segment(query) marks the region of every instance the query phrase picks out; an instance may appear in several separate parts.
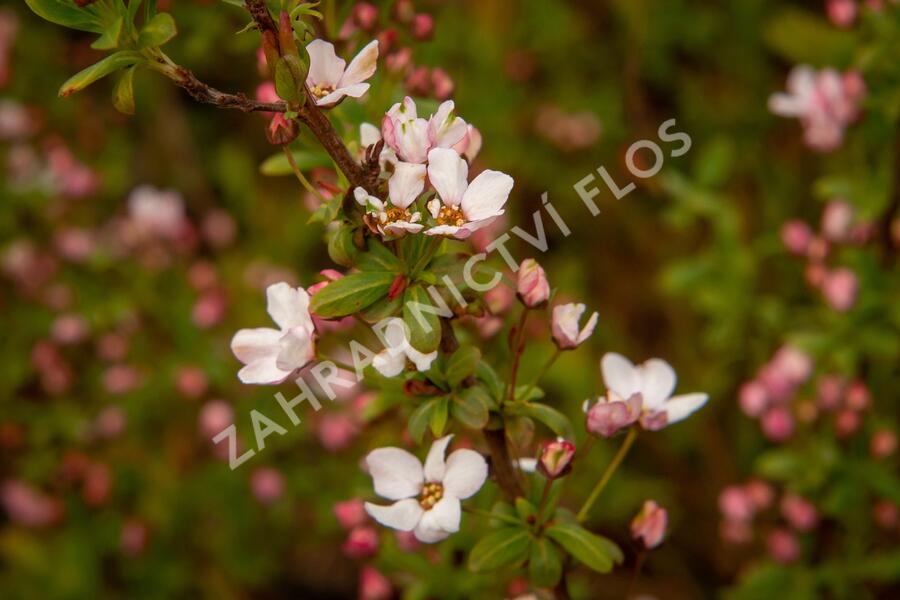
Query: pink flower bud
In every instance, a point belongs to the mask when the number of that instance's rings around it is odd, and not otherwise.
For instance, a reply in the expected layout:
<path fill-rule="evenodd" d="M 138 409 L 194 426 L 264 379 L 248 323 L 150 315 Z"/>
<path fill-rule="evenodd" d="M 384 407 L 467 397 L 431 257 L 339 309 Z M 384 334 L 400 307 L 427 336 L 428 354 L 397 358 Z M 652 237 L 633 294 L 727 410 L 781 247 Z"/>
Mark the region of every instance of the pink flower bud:
<path fill-rule="evenodd" d="M 760 423 L 763 433 L 770 441 L 778 443 L 785 442 L 793 435 L 794 427 L 794 420 L 790 410 L 782 406 L 777 406 L 769 409 L 763 414 Z"/>
<path fill-rule="evenodd" d="M 789 379 L 792 383 L 798 384 L 805 382 L 811 375 L 813 368 L 813 361 L 810 355 L 790 345 L 785 345 L 780 348 L 773 357 L 772 364 Z"/>
<path fill-rule="evenodd" d="M 85 319 L 79 315 L 73 314 L 68 314 L 57 317 L 51 328 L 50 337 L 56 342 L 61 345 L 75 345 L 85 340 L 88 336 L 90 332 L 89 327 Z"/>
<path fill-rule="evenodd" d="M 415 536 L 413 532 L 396 531 L 394 532 L 398 547 L 405 552 L 415 552 L 419 550 L 422 544 Z"/>
<path fill-rule="evenodd" d="M 106 370 L 103 377 L 103 385 L 107 392 L 114 395 L 120 395 L 125 394 L 133 390 L 140 383 L 140 375 L 135 368 L 129 365 L 120 364 L 122 365 L 113 365 Z"/>
<path fill-rule="evenodd" d="M 472 125 L 468 125 L 466 134 L 461 141 L 452 147 L 455 151 L 466 158 L 470 163 L 474 160 L 480 151 L 482 144 L 482 137 L 480 131 Z"/>
<path fill-rule="evenodd" d="M 370 31 L 378 24 L 378 11 L 377 7 L 370 3 L 366 2 L 357 2 L 352 9 L 352 18 L 355 24 L 361 29 L 365 31 Z"/>
<path fill-rule="evenodd" d="M 110 496 L 112 487 L 112 474 L 109 466 L 103 463 L 92 463 L 87 469 L 84 474 L 84 478 L 82 488 L 82 497 L 86 504 L 93 507 L 98 507 L 106 503 Z"/>
<path fill-rule="evenodd" d="M 753 537 L 753 530 L 751 524 L 745 521 L 738 521 L 726 519 L 720 523 L 719 530 L 719 534 L 723 541 L 733 544 L 746 544 L 752 541 Z"/>
<path fill-rule="evenodd" d="M 744 487 L 737 485 L 733 485 L 725 488 L 721 491 L 718 500 L 719 509 L 724 517 L 730 521 L 737 521 L 746 522 L 751 520 L 755 514 L 756 508 L 753 499 Z"/>
<path fill-rule="evenodd" d="M 366 558 L 376 554 L 379 546 L 379 540 L 377 531 L 373 527 L 365 526 L 353 528 L 342 547 L 342 551 L 346 557 L 355 559 Z"/>
<path fill-rule="evenodd" d="M 102 438 L 109 439 L 113 439 L 121 435 L 125 430 L 127 423 L 127 417 L 125 413 L 119 406 L 112 405 L 106 407 L 98 414 L 93 427 L 96 434 Z"/>
<path fill-rule="evenodd" d="M 412 48 L 404 47 L 388 55 L 385 59 L 386 68 L 393 73 L 400 73 L 405 71 L 412 63 Z"/>
<path fill-rule="evenodd" d="M 888 530 L 896 528 L 900 519 L 900 510 L 896 504 L 887 500 L 881 500 L 874 505 L 873 510 L 873 516 L 876 523 L 880 528 Z"/>
<path fill-rule="evenodd" d="M 858 431 L 861 425 L 861 419 L 859 413 L 845 407 L 836 414 L 834 426 L 836 435 L 841 438 L 845 438 L 849 437 Z"/>
<path fill-rule="evenodd" d="M 799 543 L 795 535 L 786 529 L 779 528 L 771 531 L 767 539 L 767 548 L 770 555 L 775 561 L 784 564 L 789 564 L 797 560 L 800 554 L 800 548 Z"/>
<path fill-rule="evenodd" d="M 201 224 L 201 228 L 204 239 L 215 249 L 221 249 L 230 246 L 234 241 L 237 234 L 237 226 L 233 217 L 227 211 L 220 209 L 212 209 L 205 214 Z"/>
<path fill-rule="evenodd" d="M 212 400 L 203 405 L 198 418 L 198 428 L 202 436 L 210 440 L 222 431 L 234 423 L 234 412 L 231 406 L 222 400 Z"/>
<path fill-rule="evenodd" d="M 754 418 L 759 417 L 768 405 L 768 395 L 765 386 L 758 381 L 754 380 L 743 384 L 739 391 L 739 403 L 742 411 L 749 417 Z"/>
<path fill-rule="evenodd" d="M 524 305 L 530 308 L 535 308 L 542 305 L 548 301 L 550 294 L 549 284 L 544 269 L 538 264 L 536 260 L 528 258 L 522 261 L 519 267 L 517 285 L 517 296 Z"/>
<path fill-rule="evenodd" d="M 852 383 L 846 393 L 846 404 L 847 408 L 857 411 L 863 411 L 867 409 L 871 406 L 871 396 L 867 386 L 864 382 L 857 380 Z"/>
<path fill-rule="evenodd" d="M 196 399 L 204 395 L 208 388 L 208 380 L 204 371 L 197 367 L 189 366 L 185 366 L 178 369 L 175 376 L 175 387 L 179 394 L 185 398 L 190 399 Z"/>
<path fill-rule="evenodd" d="M 774 492 L 771 486 L 763 480 L 755 479 L 748 482 L 745 487 L 746 494 L 750 499 L 756 510 L 763 510 L 767 508 L 772 504 L 774 497 Z"/>
<path fill-rule="evenodd" d="M 254 470 L 251 476 L 250 482 L 252 494 L 258 502 L 264 505 L 271 505 L 278 501 L 282 496 L 284 492 L 285 486 L 284 478 L 278 470 L 270 467 L 262 467 Z"/>
<path fill-rule="evenodd" d="M 652 500 L 648 500 L 644 502 L 642 509 L 634 519 L 631 524 L 632 535 L 635 539 L 642 540 L 644 545 L 648 550 L 656 547 L 661 544 L 666 533 L 667 521 L 667 511 Z"/>
<path fill-rule="evenodd" d="M 318 425 L 318 435 L 320 442 L 325 449 L 331 452 L 339 452 L 347 447 L 357 435 L 359 431 L 359 427 L 355 420 L 352 416 L 343 414 L 331 414 L 323 416 Z"/>
<path fill-rule="evenodd" d="M 272 118 L 269 125 L 266 130 L 267 137 L 270 143 L 274 145 L 283 145 L 291 142 L 299 136 L 299 129 L 295 120 L 289 120 L 285 119 L 282 113 L 276 113 Z"/>
<path fill-rule="evenodd" d="M 883 459 L 893 455 L 897 448 L 897 437 L 894 432 L 886 429 L 882 429 L 875 432 L 872 437 L 870 443 L 870 452 L 873 457 L 877 459 Z"/>
<path fill-rule="evenodd" d="M 368 566 L 364 566 L 360 573 L 358 596 L 359 600 L 390 600 L 393 594 L 393 590 L 390 581 L 374 567 Z"/>
<path fill-rule="evenodd" d="M 782 514 L 793 529 L 802 532 L 807 532 L 815 528 L 818 523 L 819 516 L 816 507 L 808 500 L 800 496 L 792 494 L 787 494 L 782 498 L 780 506 Z"/>
<path fill-rule="evenodd" d="M 640 416 L 643 402 L 640 394 L 634 394 L 626 401 L 611 397 L 607 399 L 602 398 L 587 411 L 586 429 L 591 433 L 606 438 L 610 438 L 622 429 L 631 425 L 637 421 Z"/>
<path fill-rule="evenodd" d="M 782 242 L 788 251 L 797 256 L 802 256 L 806 254 L 813 238 L 812 229 L 804 222 L 796 219 L 787 222 L 782 226 L 781 233 Z"/>
<path fill-rule="evenodd" d="M 432 16 L 428 14 L 421 13 L 415 15 L 412 20 L 410 28 L 414 38 L 420 41 L 424 41 L 430 39 L 434 31 L 434 20 Z"/>
<path fill-rule="evenodd" d="M 335 503 L 332 509 L 342 528 L 349 530 L 356 528 L 366 522 L 367 518 L 363 501 L 359 499 L 352 499 Z"/>
<path fill-rule="evenodd" d="M 554 341 L 561 350 L 573 349 L 585 341 L 593 332 L 599 316 L 597 312 L 593 313 L 583 328 L 579 329 L 579 321 L 586 309 L 585 305 L 572 303 L 554 306 L 551 327 Z"/>
<path fill-rule="evenodd" d="M 856 302 L 859 284 L 856 274 L 852 270 L 845 268 L 839 268 L 827 274 L 822 284 L 822 292 L 829 305 L 836 311 L 843 312 L 850 310 Z"/>
<path fill-rule="evenodd" d="M 148 540 L 149 534 L 146 524 L 141 521 L 134 519 L 129 519 L 123 523 L 122 529 L 120 535 L 119 546 L 123 554 L 133 557 L 141 554 L 146 546 Z"/>
<path fill-rule="evenodd" d="M 846 28 L 852 25 L 856 17 L 857 11 L 856 0 L 828 0 L 826 9 L 828 17 L 835 26 Z"/>
<path fill-rule="evenodd" d="M 559 437 L 557 440 L 545 442 L 542 444 L 538 461 L 538 469 L 543 475 L 549 479 L 555 479 L 566 475 L 571 469 L 571 464 L 575 454 L 576 449 L 574 443 Z"/>
<path fill-rule="evenodd" d="M 430 76 L 435 98 L 439 100 L 445 100 L 451 97 L 455 89 L 455 85 L 451 77 L 444 69 L 438 68 L 434 68 L 431 72 Z"/>
<path fill-rule="evenodd" d="M 836 200 L 828 203 L 823 211 L 821 227 L 824 237 L 833 242 L 843 242 L 847 240 L 854 220 L 854 211 L 852 206 L 844 200 Z"/>
<path fill-rule="evenodd" d="M 58 499 L 44 493 L 28 484 L 18 480 L 4 481 L 0 487 L 0 501 L 10 520 L 23 526 L 33 528 L 43 527 L 54 524 L 60 521 L 64 514 L 64 507 Z"/>
<path fill-rule="evenodd" d="M 817 394 L 816 398 L 818 406 L 825 411 L 832 411 L 837 409 L 840 405 L 844 395 L 845 382 L 841 376 L 837 375 L 825 375 L 820 378 L 817 387 Z"/>

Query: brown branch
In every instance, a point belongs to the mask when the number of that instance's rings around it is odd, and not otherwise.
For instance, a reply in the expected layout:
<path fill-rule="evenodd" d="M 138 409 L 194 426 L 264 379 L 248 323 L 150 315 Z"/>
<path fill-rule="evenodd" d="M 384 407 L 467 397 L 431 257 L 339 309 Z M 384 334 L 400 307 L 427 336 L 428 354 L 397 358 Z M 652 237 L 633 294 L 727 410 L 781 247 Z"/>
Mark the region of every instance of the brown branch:
<path fill-rule="evenodd" d="M 174 83 L 185 90 L 195 101 L 216 106 L 221 108 L 236 109 L 245 112 L 278 112 L 283 113 L 288 110 L 287 104 L 283 102 L 270 103 L 255 101 L 240 93 L 234 94 L 223 92 L 202 82 L 189 70 L 181 66 L 177 66 L 172 70 L 163 71 L 168 75 L 171 71 L 170 77 Z"/>

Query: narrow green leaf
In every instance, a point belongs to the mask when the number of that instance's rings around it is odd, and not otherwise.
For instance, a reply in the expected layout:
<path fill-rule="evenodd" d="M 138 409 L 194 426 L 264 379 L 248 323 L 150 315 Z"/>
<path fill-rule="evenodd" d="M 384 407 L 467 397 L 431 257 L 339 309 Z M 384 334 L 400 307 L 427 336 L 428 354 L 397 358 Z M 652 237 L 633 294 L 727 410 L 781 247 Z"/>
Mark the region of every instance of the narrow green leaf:
<path fill-rule="evenodd" d="M 515 508 L 518 515 L 524 522 L 530 517 L 536 516 L 537 510 L 535 506 L 524 497 L 519 497 L 515 499 Z"/>
<path fill-rule="evenodd" d="M 557 435 L 570 439 L 573 437 L 573 428 L 568 418 L 562 413 L 554 408 L 544 404 L 527 402 L 518 402 L 508 405 L 507 409 L 510 414 L 518 416 L 525 416 L 541 422 Z"/>
<path fill-rule="evenodd" d="M 169 13 L 162 12 L 155 15 L 140 31 L 138 37 L 138 44 L 141 48 L 152 47 L 157 47 L 163 45 L 173 38 L 178 33 L 174 19 Z"/>
<path fill-rule="evenodd" d="M 396 273 L 400 273 L 402 269 L 401 261 L 386 246 L 377 240 L 373 239 L 368 242 L 367 252 L 361 255 L 357 263 L 357 267 L 363 271 L 388 271 Z"/>
<path fill-rule="evenodd" d="M 474 374 L 477 366 L 481 360 L 481 352 L 475 346 L 464 346 L 457 349 L 447 362 L 446 375 L 448 383 L 453 387 L 459 386 L 465 379 Z"/>
<path fill-rule="evenodd" d="M 293 104 L 299 100 L 299 84 L 295 79 L 291 69 L 284 57 L 282 57 L 276 62 L 275 69 L 275 85 L 278 96 L 287 102 Z"/>
<path fill-rule="evenodd" d="M 407 427 L 410 434 L 414 441 L 418 444 L 422 442 L 426 430 L 431 422 L 433 414 L 438 403 L 438 399 L 432 399 L 417 407 L 410 416 Z"/>
<path fill-rule="evenodd" d="M 592 533 L 577 524 L 568 522 L 557 522 L 546 530 L 546 535 L 561 545 L 566 551 L 593 570 L 603 573 L 611 571 L 614 563 L 620 563 L 623 559 L 622 553 L 614 543 L 607 539 Z"/>
<path fill-rule="evenodd" d="M 91 47 L 98 50 L 111 50 L 117 48 L 123 27 L 124 19 L 120 16 L 110 25 L 96 41 L 91 44 Z"/>
<path fill-rule="evenodd" d="M 69 28 L 101 34 L 105 31 L 103 15 L 100 6 L 90 5 L 83 8 L 77 7 L 72 0 L 25 0 L 30 9 L 39 16 L 50 22 Z"/>
<path fill-rule="evenodd" d="M 323 318 L 332 318 L 346 316 L 357 312 L 386 296 L 395 275 L 387 272 L 361 272 L 350 274 L 336 281 L 331 282 L 312 297 L 311 304 L 311 311 Z"/>
<path fill-rule="evenodd" d="M 403 319 L 410 331 L 410 344 L 420 352 L 429 353 L 437 350 L 441 337 L 441 327 L 438 315 L 429 311 L 427 307 L 433 307 L 434 303 L 430 298 L 425 289 L 418 285 L 413 285 L 406 290 L 404 298 Z"/>
<path fill-rule="evenodd" d="M 562 561 L 559 550 L 552 542 L 544 538 L 538 538 L 532 543 L 529 559 L 529 578 L 532 583 L 541 587 L 555 587 L 562 574 Z"/>
<path fill-rule="evenodd" d="M 452 417 L 467 427 L 474 429 L 481 429 L 488 423 L 489 417 L 489 411 L 490 397 L 486 391 L 480 386 L 468 388 L 455 395 L 450 406 Z"/>
<path fill-rule="evenodd" d="M 503 393 L 503 384 L 496 372 L 486 361 L 480 361 L 476 368 L 476 372 L 477 378 L 485 384 L 492 397 L 495 402 L 499 400 Z"/>
<path fill-rule="evenodd" d="M 116 84 L 113 90 L 113 103 L 116 109 L 123 114 L 132 115 L 135 113 L 135 104 L 133 88 L 133 80 L 136 67 L 132 67 L 123 71 Z"/>
<path fill-rule="evenodd" d="M 442 436 L 448 420 L 449 408 L 449 402 L 447 397 L 442 397 L 437 399 L 436 400 L 436 405 L 431 415 L 430 426 L 432 432 L 436 439 Z"/>
<path fill-rule="evenodd" d="M 507 566 L 520 564 L 527 558 L 531 539 L 530 533 L 526 530 L 506 527 L 484 537 L 475 545 L 470 553 L 468 564 L 471 571 L 478 572 L 491 570 Z"/>
<path fill-rule="evenodd" d="M 59 95 L 65 97 L 81 90 L 98 80 L 118 70 L 132 66 L 145 60 L 139 53 L 132 51 L 122 51 L 113 54 L 79 72 L 64 83 L 60 89 Z"/>

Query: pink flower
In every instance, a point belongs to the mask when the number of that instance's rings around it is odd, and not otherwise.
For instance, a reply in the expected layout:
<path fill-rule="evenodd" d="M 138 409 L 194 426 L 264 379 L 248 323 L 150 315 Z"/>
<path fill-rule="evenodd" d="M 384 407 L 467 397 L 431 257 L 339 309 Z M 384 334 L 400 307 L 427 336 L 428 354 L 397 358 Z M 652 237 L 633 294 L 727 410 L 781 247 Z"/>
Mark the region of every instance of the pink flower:
<path fill-rule="evenodd" d="M 479 153 L 482 146 L 482 137 L 480 131 L 472 125 L 468 125 L 466 135 L 452 147 L 455 151 L 466 158 L 471 163 Z"/>
<path fill-rule="evenodd" d="M 550 294 L 549 284 L 544 269 L 538 264 L 536 260 L 528 258 L 522 261 L 519 267 L 517 285 L 517 294 L 520 300 L 529 308 L 535 308 L 542 305 L 548 301 Z"/>
<path fill-rule="evenodd" d="M 370 31 L 378 24 L 378 11 L 377 7 L 370 3 L 366 2 L 357 2 L 353 7 L 351 15 L 354 23 L 361 29 L 365 31 Z"/>
<path fill-rule="evenodd" d="M 568 473 L 575 455 L 575 445 L 571 442 L 562 438 L 558 438 L 557 440 L 544 442 L 541 447 L 537 465 L 538 470 L 549 479 L 555 479 L 563 476 Z"/>
<path fill-rule="evenodd" d="M 208 380 L 206 374 L 201 368 L 192 366 L 183 366 L 176 371 L 175 378 L 175 386 L 180 395 L 190 399 L 196 399 L 202 396 L 207 391 L 208 385 Z"/>
<path fill-rule="evenodd" d="M 847 28 L 851 26 L 855 20 L 857 13 L 857 7 L 856 0 L 827 0 L 826 10 L 829 20 L 834 24 L 839 27 Z"/>
<path fill-rule="evenodd" d="M 353 528 L 342 547 L 342 551 L 347 557 L 355 559 L 366 558 L 376 554 L 379 546 L 379 540 L 377 531 L 373 527 L 365 526 Z"/>
<path fill-rule="evenodd" d="M 790 410 L 783 406 L 776 406 L 767 410 L 762 416 L 760 423 L 764 435 L 771 441 L 780 443 L 788 440 L 793 435 L 794 429 L 794 420 Z"/>
<path fill-rule="evenodd" d="M 58 522 L 63 516 L 64 507 L 60 501 L 19 480 L 7 480 L 0 485 L 0 501 L 10 520 L 21 525 L 34 528 L 47 526 Z"/>
<path fill-rule="evenodd" d="M 394 172 L 388 182 L 388 203 L 370 194 L 362 186 L 354 189 L 354 198 L 365 210 L 368 220 L 386 240 L 401 237 L 408 233 L 418 233 L 425 227 L 420 223 L 422 216 L 419 211 L 410 210 L 410 206 L 416 201 L 425 187 L 426 170 L 425 165 L 402 162 L 395 164 Z"/>
<path fill-rule="evenodd" d="M 357 527 L 365 523 L 367 517 L 364 506 L 364 502 L 359 498 L 352 499 L 335 503 L 332 509 L 342 528 L 349 530 Z"/>
<path fill-rule="evenodd" d="M 819 380 L 817 386 L 817 393 L 816 400 L 819 407 L 825 411 L 832 411 L 837 409 L 840 405 L 844 395 L 845 383 L 844 379 L 838 375 L 824 375 Z"/>
<path fill-rule="evenodd" d="M 434 20 L 432 16 L 424 13 L 421 13 L 414 16 L 411 23 L 411 32 L 414 38 L 420 41 L 428 40 L 432 36 L 434 29 Z"/>
<path fill-rule="evenodd" d="M 854 434 L 859 430 L 861 423 L 861 419 L 859 413 L 850 409 L 844 408 L 839 411 L 835 417 L 835 432 L 838 437 L 846 438 Z"/>
<path fill-rule="evenodd" d="M 184 203 L 179 193 L 172 190 L 163 191 L 147 185 L 143 185 L 134 188 L 128 198 L 129 216 L 140 234 L 170 238 L 175 238 L 182 232 L 186 222 Z"/>
<path fill-rule="evenodd" d="M 202 436 L 205 438 L 211 439 L 228 427 L 234 423 L 234 412 L 231 406 L 227 403 L 221 400 L 212 400 L 203 405 L 198 418 L 198 428 Z"/>
<path fill-rule="evenodd" d="M 306 83 L 316 100 L 316 104 L 323 107 L 330 107 L 335 105 L 347 96 L 357 98 L 361 97 L 370 87 L 368 83 L 362 83 L 375 73 L 377 62 L 379 45 L 377 40 L 373 40 L 361 50 L 348 66 L 345 61 L 336 55 L 332 44 L 320 39 L 315 39 L 305 47 L 310 58 L 310 65 Z"/>
<path fill-rule="evenodd" d="M 896 451 L 898 442 L 896 434 L 892 431 L 886 429 L 882 429 L 875 432 L 872 437 L 870 443 L 870 452 L 873 457 L 877 459 L 883 459 L 889 457 Z"/>
<path fill-rule="evenodd" d="M 739 521 L 744 522 L 752 520 L 757 510 L 755 503 L 745 487 L 737 485 L 732 485 L 723 489 L 719 496 L 718 503 L 719 508 L 724 517 L 731 521 Z"/>
<path fill-rule="evenodd" d="M 352 416 L 343 414 L 327 414 L 322 417 L 318 425 L 317 431 L 320 442 L 324 448 L 330 452 L 338 452 L 344 449 L 349 445 L 359 432 L 359 426 L 356 421 Z"/>
<path fill-rule="evenodd" d="M 112 405 L 106 407 L 99 413 L 94 422 L 93 428 L 97 435 L 106 439 L 112 439 L 121 435 L 125 430 L 127 423 L 127 418 L 126 413 L 118 406 Z"/>
<path fill-rule="evenodd" d="M 815 506 L 808 500 L 800 496 L 792 494 L 785 494 L 781 502 L 781 512 L 791 527 L 800 532 L 806 532 L 815 528 L 818 523 L 818 512 Z"/>
<path fill-rule="evenodd" d="M 759 417 L 768 405 L 768 395 L 765 386 L 758 381 L 754 380 L 742 385 L 739 391 L 739 403 L 742 411 L 749 417 L 754 418 Z"/>
<path fill-rule="evenodd" d="M 433 89 L 434 95 L 438 100 L 445 100 L 452 96 L 455 86 L 453 81 L 449 74 L 444 69 L 438 68 L 433 68 L 430 74 L 430 78 Z"/>
<path fill-rule="evenodd" d="M 823 236 L 828 240 L 834 242 L 844 242 L 848 240 L 854 220 L 854 209 L 850 204 L 842 200 L 835 200 L 828 203 L 823 211 L 822 218 L 821 228 Z"/>
<path fill-rule="evenodd" d="M 642 540 L 644 545 L 648 550 L 659 546 L 662 542 L 666 532 L 667 522 L 667 511 L 652 500 L 647 500 L 643 505 L 642 509 L 638 515 L 634 518 L 631 524 L 632 535 L 635 539 Z"/>
<path fill-rule="evenodd" d="M 146 524 L 136 519 L 129 519 L 124 522 L 120 534 L 119 546 L 123 554 L 133 557 L 141 554 L 146 546 L 149 536 L 149 532 Z"/>
<path fill-rule="evenodd" d="M 360 573 L 358 596 L 359 600 L 389 600 L 393 595 L 393 589 L 389 580 L 383 574 L 373 567 L 369 566 L 364 566 Z"/>
<path fill-rule="evenodd" d="M 264 505 L 270 505 L 275 503 L 282 497 L 285 487 L 284 479 L 281 473 L 276 469 L 269 467 L 262 467 L 254 470 L 251 476 L 250 482 L 252 494 L 258 502 Z"/>
<path fill-rule="evenodd" d="M 867 409 L 871 406 L 871 395 L 868 388 L 864 382 L 857 380 L 852 383 L 846 393 L 846 402 L 847 408 L 856 411 L 863 411 Z"/>
<path fill-rule="evenodd" d="M 423 163 L 429 160 L 429 152 L 436 148 L 451 148 L 462 140 L 468 131 L 466 122 L 453 114 L 455 104 L 451 101 L 445 101 L 439 106 L 437 111 L 426 120 L 417 116 L 417 108 L 413 99 L 407 96 L 403 101 L 392 106 L 386 114 L 382 122 L 382 135 L 386 145 L 392 149 L 401 161 L 412 163 Z"/>
<path fill-rule="evenodd" d="M 813 237 L 812 229 L 804 222 L 796 219 L 787 222 L 782 226 L 781 233 L 781 238 L 784 245 L 792 254 L 799 256 L 805 255 L 809 247 Z"/>
<path fill-rule="evenodd" d="M 771 531 L 767 539 L 767 548 L 770 555 L 775 561 L 784 564 L 789 564 L 795 562 L 800 554 L 800 548 L 799 543 L 795 535 L 788 530 L 779 528 Z"/>
<path fill-rule="evenodd" d="M 851 309 L 855 305 L 858 293 L 859 283 L 856 274 L 851 270 L 847 268 L 839 268 L 826 274 L 824 282 L 822 284 L 822 292 L 828 304 L 835 310 L 839 312 L 845 312 Z"/>
<path fill-rule="evenodd" d="M 588 432 L 607 438 L 612 437 L 622 429 L 634 424 L 641 416 L 643 402 L 640 394 L 634 394 L 625 401 L 611 392 L 607 396 L 599 398 L 597 402 L 587 410 L 586 428 Z"/>
<path fill-rule="evenodd" d="M 552 311 L 551 328 L 554 341 L 558 347 L 563 350 L 573 349 L 582 344 L 593 332 L 599 317 L 597 311 L 592 314 L 583 328 L 579 329 L 579 322 L 586 309 L 585 305 L 581 303 L 571 303 L 555 306 Z M 629 393 L 624 397 L 630 397 Z"/>

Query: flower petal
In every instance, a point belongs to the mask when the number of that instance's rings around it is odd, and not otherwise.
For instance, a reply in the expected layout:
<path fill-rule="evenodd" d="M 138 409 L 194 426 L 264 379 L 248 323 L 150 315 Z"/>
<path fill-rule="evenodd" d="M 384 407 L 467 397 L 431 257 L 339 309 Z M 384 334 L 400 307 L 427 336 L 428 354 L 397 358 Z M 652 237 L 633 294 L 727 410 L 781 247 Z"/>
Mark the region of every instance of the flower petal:
<path fill-rule="evenodd" d="M 667 415 L 669 424 L 680 421 L 684 419 L 705 405 L 708 400 L 708 395 L 704 393 L 692 393 L 675 396 L 665 402 L 662 408 Z"/>
<path fill-rule="evenodd" d="M 481 173 L 470 183 L 463 196 L 461 203 L 463 212 L 469 221 L 476 221 L 500 215 L 514 184 L 512 177 L 500 171 L 486 170 Z"/>
<path fill-rule="evenodd" d="M 425 231 L 425 235 L 439 235 L 452 236 L 456 237 L 463 229 L 459 227 L 447 225 L 439 225 L 431 228 Z"/>
<path fill-rule="evenodd" d="M 281 383 L 291 375 L 294 371 L 287 371 L 277 368 L 275 355 L 269 357 L 261 358 L 249 363 L 238 372 L 238 377 L 241 382 L 245 384 L 272 385 Z"/>
<path fill-rule="evenodd" d="M 580 344 L 584 342 L 593 332 L 596 326 L 599 317 L 599 313 L 595 311 L 589 318 L 586 324 L 581 330 L 578 335 L 577 339 L 577 343 Z"/>
<path fill-rule="evenodd" d="M 285 334 L 280 341 L 280 351 L 277 356 L 276 361 L 276 365 L 280 370 L 291 371 L 301 368 L 315 357 L 312 332 L 302 327 L 295 327 Z"/>
<path fill-rule="evenodd" d="M 447 100 L 440 105 L 438 109 L 429 119 L 429 139 L 434 147 L 450 148 L 461 141 L 466 135 L 468 130 L 468 126 L 464 120 L 454 115 L 453 111 L 455 107 L 453 100 Z"/>
<path fill-rule="evenodd" d="M 372 365 L 379 373 L 385 377 L 395 377 L 404 371 L 406 363 L 406 358 L 403 352 L 390 351 L 392 349 L 386 349 L 376 354 L 373 360 Z"/>
<path fill-rule="evenodd" d="M 447 447 L 453 436 L 448 435 L 434 441 L 426 458 L 424 469 L 424 477 L 426 482 L 438 482 L 442 481 L 445 471 L 445 462 L 444 458 Z"/>
<path fill-rule="evenodd" d="M 233 337 L 231 343 L 231 350 L 241 363 L 248 364 L 262 358 L 274 358 L 280 350 L 280 340 L 283 334 L 281 331 L 271 328 L 240 329 Z"/>
<path fill-rule="evenodd" d="M 344 72 L 337 87 L 345 87 L 360 83 L 370 78 L 376 71 L 379 48 L 377 40 L 373 40 L 362 49 L 352 60 Z"/>
<path fill-rule="evenodd" d="M 449 536 L 451 532 L 446 531 L 439 527 L 431 513 L 433 511 L 426 511 L 414 530 L 414 534 L 417 540 L 424 543 L 433 543 L 444 540 Z"/>
<path fill-rule="evenodd" d="M 416 457 L 407 451 L 396 447 L 384 447 L 372 451 L 366 456 L 365 461 L 372 479 L 375 491 L 379 496 L 393 500 L 397 500 L 415 497 L 420 493 L 423 482 L 423 474 L 422 465 Z"/>
<path fill-rule="evenodd" d="M 458 449 L 449 455 L 446 461 L 446 467 L 443 479 L 444 494 L 460 499 L 465 499 L 475 494 L 485 482 L 488 472 L 487 464 L 483 456 L 477 452 L 469 449 Z"/>
<path fill-rule="evenodd" d="M 389 179 L 388 184 L 390 201 L 394 206 L 405 209 L 417 199 L 424 189 L 426 173 L 426 165 L 403 162 L 398 162 L 393 175 Z"/>
<path fill-rule="evenodd" d="M 334 50 L 334 46 L 330 43 L 320 39 L 315 39 L 305 47 L 310 58 L 309 72 L 306 83 L 312 87 L 316 85 L 337 88 L 344 73 L 346 62 L 337 56 Z"/>
<path fill-rule="evenodd" d="M 639 372 L 629 360 L 618 353 L 606 353 L 601 360 L 601 370 L 604 382 L 607 388 L 621 398 L 626 399 L 641 391 L 641 382 Z"/>
<path fill-rule="evenodd" d="M 665 360 L 655 358 L 649 360 L 637 367 L 641 382 L 641 390 L 645 409 L 654 410 L 661 406 L 671 395 L 676 385 L 676 374 L 673 368 Z"/>
<path fill-rule="evenodd" d="M 424 512 L 419 503 L 414 497 L 409 499 L 401 500 L 389 506 L 382 506 L 367 502 L 364 505 L 366 512 L 376 521 L 385 526 L 402 531 L 412 531 L 419 522 Z"/>
<path fill-rule="evenodd" d="M 294 288 L 283 281 L 269 286 L 267 290 L 267 311 L 274 322 L 284 331 L 298 326 L 305 327 L 309 330 L 313 331 L 313 326 L 309 311 L 309 296 L 303 288 Z"/>
<path fill-rule="evenodd" d="M 459 205 L 467 188 L 468 165 L 454 150 L 443 148 L 435 148 L 428 153 L 428 176 L 431 183 L 436 190 L 444 205 L 451 206 Z"/>
<path fill-rule="evenodd" d="M 366 148 L 379 142 L 382 138 L 381 132 L 375 125 L 365 122 L 360 125 L 360 145 L 362 148 Z"/>
<path fill-rule="evenodd" d="M 437 527 L 447 532 L 458 532 L 461 518 L 461 505 L 458 498 L 445 496 L 426 513 L 430 522 L 434 523 Z"/>

